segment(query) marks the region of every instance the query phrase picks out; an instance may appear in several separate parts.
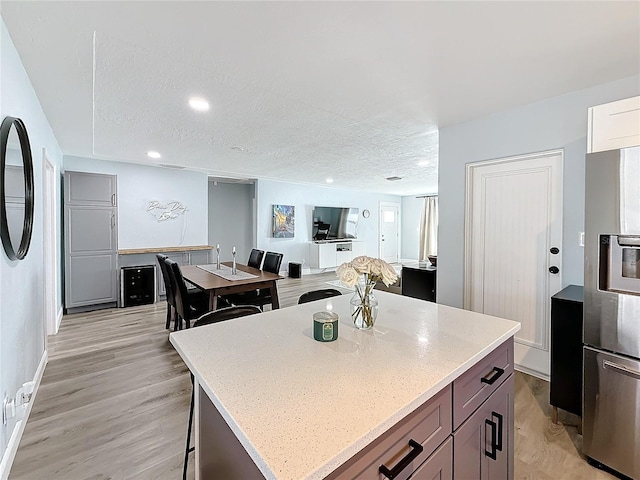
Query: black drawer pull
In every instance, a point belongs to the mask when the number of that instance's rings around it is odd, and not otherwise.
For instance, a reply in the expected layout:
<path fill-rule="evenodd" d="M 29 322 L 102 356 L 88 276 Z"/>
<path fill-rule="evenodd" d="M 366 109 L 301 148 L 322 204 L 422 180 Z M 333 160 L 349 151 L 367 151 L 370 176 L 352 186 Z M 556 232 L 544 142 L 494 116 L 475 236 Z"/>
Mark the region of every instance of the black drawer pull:
<path fill-rule="evenodd" d="M 398 464 L 390 470 L 383 464 L 379 466 L 379 473 L 383 474 L 386 477 L 391 480 L 395 478 L 423 451 L 423 446 L 417 442 L 412 439 L 409 440 L 409 446 L 413 448 L 406 456 L 402 458 Z"/>
<path fill-rule="evenodd" d="M 481 378 L 481 383 L 486 383 L 490 385 L 494 384 L 497 379 L 501 376 L 503 375 L 504 371 L 505 370 L 498 367 L 493 367 L 492 371 L 488 373 L 488 374 Z"/>
<path fill-rule="evenodd" d="M 485 455 L 494 460 L 497 460 L 497 427 L 496 423 L 490 420 L 485 419 L 485 428 L 488 424 L 491 428 L 491 452 L 485 448 Z M 486 439 L 485 442 L 486 445 Z"/>
<path fill-rule="evenodd" d="M 503 416 L 500 414 L 494 411 L 492 411 L 492 419 L 494 416 L 498 418 L 497 429 L 497 433 L 496 450 L 501 451 L 502 451 L 503 445 Z"/>

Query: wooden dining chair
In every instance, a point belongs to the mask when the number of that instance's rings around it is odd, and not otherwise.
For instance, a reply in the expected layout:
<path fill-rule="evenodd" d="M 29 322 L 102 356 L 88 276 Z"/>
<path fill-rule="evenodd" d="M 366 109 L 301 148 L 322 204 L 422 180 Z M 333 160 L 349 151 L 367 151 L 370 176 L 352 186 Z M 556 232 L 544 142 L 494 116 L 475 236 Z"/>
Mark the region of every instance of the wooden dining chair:
<path fill-rule="evenodd" d="M 260 269 L 264 255 L 264 251 L 262 250 L 256 249 L 252 249 L 249 256 L 248 263 L 247 261 L 247 266 Z"/>
<path fill-rule="evenodd" d="M 261 313 L 261 310 L 255 306 L 231 306 L 206 313 L 194 321 L 193 327 L 198 327 L 254 314 Z M 192 385 L 192 391 L 186 444 L 183 468 L 183 480 L 187 479 L 188 456 L 190 452 L 194 451 L 195 447 L 191 447 L 191 435 L 193 420 L 195 395 L 194 380 L 194 375 L 190 373 Z"/>
<path fill-rule="evenodd" d="M 190 293 L 184 279 L 179 265 L 174 261 L 167 258 L 165 262 L 169 274 L 175 300 L 175 312 L 174 331 L 182 329 L 182 323 L 184 320 L 186 328 L 190 328 L 190 321 L 199 317 L 204 313 L 208 311 L 209 305 L 209 293 L 202 291 Z"/>
<path fill-rule="evenodd" d="M 318 300 L 342 295 L 342 292 L 336 289 L 320 289 L 318 290 L 310 291 L 305 293 L 300 296 L 298 300 L 298 304 L 306 303 Z"/>

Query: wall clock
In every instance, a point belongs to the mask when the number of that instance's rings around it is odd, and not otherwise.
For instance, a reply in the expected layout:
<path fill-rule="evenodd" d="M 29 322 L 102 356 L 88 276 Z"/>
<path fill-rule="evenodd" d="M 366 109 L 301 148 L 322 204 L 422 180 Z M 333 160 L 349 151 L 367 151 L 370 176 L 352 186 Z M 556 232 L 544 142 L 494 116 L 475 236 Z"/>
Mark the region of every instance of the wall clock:
<path fill-rule="evenodd" d="M 368 209 L 364 209 L 366 210 L 363 210 L 362 214 L 364 218 L 369 218 L 370 214 L 370 211 Z"/>

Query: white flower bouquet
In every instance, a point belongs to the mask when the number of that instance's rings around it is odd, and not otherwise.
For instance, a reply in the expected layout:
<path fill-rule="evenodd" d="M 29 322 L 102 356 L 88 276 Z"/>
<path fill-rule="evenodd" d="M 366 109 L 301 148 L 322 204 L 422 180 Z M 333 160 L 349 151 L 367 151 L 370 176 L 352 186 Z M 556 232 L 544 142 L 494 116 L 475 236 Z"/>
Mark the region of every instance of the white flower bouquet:
<path fill-rule="evenodd" d="M 355 257 L 351 262 L 344 263 L 337 268 L 336 273 L 342 284 L 348 287 L 355 287 L 357 293 L 352 300 L 352 318 L 358 328 L 367 329 L 372 328 L 377 314 L 377 301 L 372 293 L 375 284 L 381 280 L 387 287 L 397 281 L 397 275 L 393 267 L 383 260 L 366 256 Z"/>

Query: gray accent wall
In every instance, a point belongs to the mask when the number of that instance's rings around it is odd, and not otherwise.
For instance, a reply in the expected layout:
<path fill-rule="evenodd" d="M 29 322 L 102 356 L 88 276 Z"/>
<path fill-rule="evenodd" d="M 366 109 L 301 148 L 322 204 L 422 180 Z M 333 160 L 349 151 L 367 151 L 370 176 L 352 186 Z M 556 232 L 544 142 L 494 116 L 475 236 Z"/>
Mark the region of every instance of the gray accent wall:
<path fill-rule="evenodd" d="M 254 246 L 254 210 L 255 184 L 247 184 L 216 182 L 209 181 L 208 186 L 208 243 L 215 248 L 216 244 L 220 244 L 220 255 L 221 261 L 230 261 L 232 257 L 232 246 L 236 247 L 236 259 L 239 263 L 246 264 L 251 250 Z M 215 261 L 216 255 L 215 249 L 211 255 L 211 261 Z"/>
<path fill-rule="evenodd" d="M 440 129 L 439 164 L 439 202 L 438 303 L 459 307 L 463 306 L 465 175 L 465 166 L 469 163 L 555 149 L 564 149 L 563 208 L 563 285 L 583 285 L 583 248 L 578 246 L 578 233 L 584 230 L 584 184 L 587 135 L 587 109 L 592 106 L 640 95 L 640 75 L 555 97 L 466 123 Z"/>

